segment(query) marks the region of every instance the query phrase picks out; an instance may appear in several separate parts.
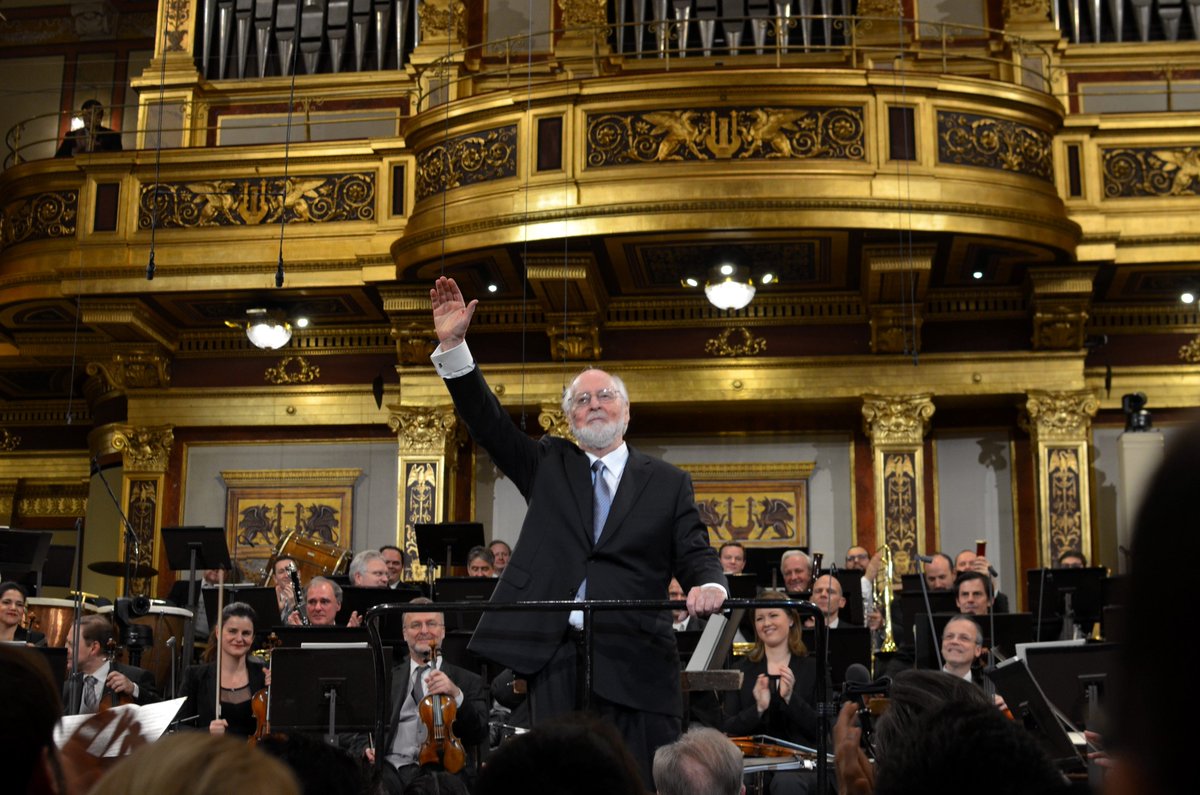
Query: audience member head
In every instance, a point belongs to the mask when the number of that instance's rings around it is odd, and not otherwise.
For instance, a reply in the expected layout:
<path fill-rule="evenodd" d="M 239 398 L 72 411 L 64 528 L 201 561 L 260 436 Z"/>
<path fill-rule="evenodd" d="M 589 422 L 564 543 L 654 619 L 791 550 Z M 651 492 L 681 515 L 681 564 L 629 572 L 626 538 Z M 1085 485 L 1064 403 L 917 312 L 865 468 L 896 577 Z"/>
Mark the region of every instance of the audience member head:
<path fill-rule="evenodd" d="M 739 795 L 744 792 L 742 751 L 723 734 L 712 728 L 698 726 L 692 728 L 675 742 L 661 747 L 655 753 L 653 763 L 653 777 L 658 795 Z"/>
<path fill-rule="evenodd" d="M 336 582 L 321 576 L 312 577 L 306 589 L 306 611 L 311 624 L 315 626 L 331 626 L 335 625 L 336 616 L 342 605 L 343 595 L 342 588 Z"/>
<path fill-rule="evenodd" d="M 381 547 L 379 551 L 384 560 L 388 573 L 388 582 L 393 585 L 400 581 L 407 563 L 408 556 L 400 547 L 393 545 L 386 545 Z"/>
<path fill-rule="evenodd" d="M 488 548 L 483 546 L 475 546 L 468 552 L 467 561 L 467 568 L 468 576 L 475 577 L 492 577 L 494 573 L 494 556 Z"/>
<path fill-rule="evenodd" d="M 303 795 L 357 795 L 367 791 L 367 776 L 360 764 L 347 752 L 307 734 L 290 732 L 288 735 L 271 734 L 259 740 L 257 744 L 258 749 L 282 761 L 292 772 L 298 781 Z"/>
<path fill-rule="evenodd" d="M 0 745 L 4 750 L 4 778 L 6 790 L 15 794 L 64 791 L 53 732 L 62 712 L 59 692 L 45 659 L 38 651 L 0 645 Z"/>
<path fill-rule="evenodd" d="M 745 567 L 745 548 L 741 543 L 734 541 L 727 541 L 720 546 L 718 556 L 725 574 L 741 574 Z"/>
<path fill-rule="evenodd" d="M 1087 560 L 1085 555 L 1080 551 L 1076 549 L 1068 549 L 1059 555 L 1057 568 L 1083 568 L 1087 567 Z"/>
<path fill-rule="evenodd" d="M 991 704 L 956 699 L 930 708 L 914 722 L 910 731 L 895 736 L 877 758 L 875 795 L 960 795 L 967 781 L 973 795 L 1034 795 L 1065 791 L 1066 782 L 1030 732 L 1019 723 L 1006 718 Z"/>
<path fill-rule="evenodd" d="M 889 693 L 890 707 L 875 721 L 874 740 L 877 760 L 881 760 L 889 754 L 892 747 L 914 731 L 916 724 L 927 713 L 949 702 L 966 702 L 990 706 L 981 688 L 959 677 L 939 671 L 915 670 L 905 670 L 894 676 Z"/>
<path fill-rule="evenodd" d="M 512 549 L 508 543 L 500 539 L 495 539 L 487 546 L 493 555 L 494 563 L 494 569 L 497 576 L 501 575 L 506 566 L 512 554 Z"/>
<path fill-rule="evenodd" d="M 870 561 L 870 554 L 865 547 L 859 546 L 853 546 L 847 550 L 845 566 L 848 569 L 861 570 L 865 571 Z"/>
<path fill-rule="evenodd" d="M 939 552 L 932 556 L 932 562 L 925 564 L 924 573 L 928 587 L 933 590 L 947 590 L 951 588 L 954 581 L 955 569 L 954 562 L 946 554 Z"/>
<path fill-rule="evenodd" d="M 800 593 L 810 591 L 812 582 L 812 570 L 810 558 L 806 553 L 800 550 L 788 550 L 783 553 L 780 564 L 780 571 L 784 581 L 785 590 L 789 593 Z"/>
<path fill-rule="evenodd" d="M 972 615 L 986 615 L 989 611 L 993 602 L 992 584 L 990 578 L 976 571 L 965 571 L 958 574 L 954 584 L 956 595 L 956 602 L 959 612 Z"/>
<path fill-rule="evenodd" d="M 1133 532 L 1125 637 L 1120 648 L 1120 665 L 1109 699 L 1116 705 L 1111 733 L 1104 739 L 1120 752 L 1121 763 L 1106 777 L 1106 793 L 1120 795 L 1136 792 L 1153 793 L 1182 793 L 1191 790 L 1185 771 L 1195 731 L 1190 713 L 1164 690 L 1161 677 L 1153 675 L 1178 654 L 1182 630 L 1177 607 L 1190 604 L 1194 598 L 1189 579 L 1169 570 L 1169 563 L 1194 560 L 1200 551 L 1200 541 L 1192 511 L 1200 485 L 1200 426 L 1194 426 L 1174 437 L 1142 500 Z"/>
<path fill-rule="evenodd" d="M 247 746 L 244 740 L 236 740 L 224 735 L 211 735 L 185 732 L 167 736 L 140 749 L 119 763 L 100 780 L 89 795 L 124 795 L 128 793 L 153 793 L 160 795 L 223 795 L 230 792 L 269 792 L 273 795 L 301 795 L 294 775 L 281 761 Z"/>
<path fill-rule="evenodd" d="M 747 658 L 754 662 L 762 661 L 765 655 L 768 647 L 777 647 L 786 642 L 787 649 L 793 656 L 807 656 L 807 649 L 802 639 L 802 626 L 799 613 L 795 609 L 781 605 L 777 607 L 759 607 L 754 610 L 754 619 L 756 635 L 754 645 Z M 788 598 L 786 594 L 775 591 L 764 591 L 757 598 L 767 600 L 784 600 Z"/>
<path fill-rule="evenodd" d="M 575 714 L 545 722 L 527 733 L 516 736 L 502 744 L 493 752 L 478 779 L 474 795 L 525 795 L 532 792 L 541 795 L 645 795 L 637 764 L 614 727 L 609 723 L 585 715 Z"/>
<path fill-rule="evenodd" d="M 387 564 L 381 553 L 374 550 L 366 550 L 356 554 L 352 560 L 349 569 L 352 584 L 358 587 L 387 587 L 389 578 L 389 573 Z"/>

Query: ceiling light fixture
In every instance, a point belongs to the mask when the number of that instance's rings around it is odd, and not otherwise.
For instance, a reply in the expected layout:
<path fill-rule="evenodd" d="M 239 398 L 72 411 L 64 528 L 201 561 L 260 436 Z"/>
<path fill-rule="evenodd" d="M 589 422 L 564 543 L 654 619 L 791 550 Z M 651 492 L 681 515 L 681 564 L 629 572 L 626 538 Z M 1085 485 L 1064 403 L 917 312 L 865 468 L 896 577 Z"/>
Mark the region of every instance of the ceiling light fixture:
<path fill-rule="evenodd" d="M 292 336 L 292 326 L 282 311 L 263 308 L 251 308 L 246 311 L 247 319 L 245 326 L 245 333 L 252 344 L 261 349 L 274 350 L 281 348 L 289 342 Z M 306 318 L 303 325 L 307 325 Z"/>
<path fill-rule="evenodd" d="M 726 262 L 713 265 L 709 272 L 709 278 L 704 287 L 705 293 L 709 301 L 718 308 L 726 310 L 742 309 L 752 301 L 756 292 L 749 268 L 744 265 Z"/>
<path fill-rule="evenodd" d="M 1180 300 L 1185 304 L 1191 304 L 1195 302 L 1196 298 L 1195 294 L 1192 290 L 1188 290 L 1181 293 Z"/>

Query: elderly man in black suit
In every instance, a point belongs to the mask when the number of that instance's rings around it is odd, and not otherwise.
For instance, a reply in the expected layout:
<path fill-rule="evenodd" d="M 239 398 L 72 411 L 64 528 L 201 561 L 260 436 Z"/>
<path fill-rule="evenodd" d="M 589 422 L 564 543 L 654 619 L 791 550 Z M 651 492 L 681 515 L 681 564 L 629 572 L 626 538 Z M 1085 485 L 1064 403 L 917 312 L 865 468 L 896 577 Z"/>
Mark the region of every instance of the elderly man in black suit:
<path fill-rule="evenodd" d="M 622 380 L 596 368 L 582 371 L 565 391 L 562 406 L 578 444 L 549 435 L 536 442 L 513 424 L 481 375 L 464 340 L 478 301 L 467 303 L 453 280 L 442 276 L 431 291 L 434 322 L 440 343 L 432 358 L 472 436 L 525 497 L 528 508 L 517 547 L 494 592 L 493 602 L 577 599 L 662 599 L 673 575 L 686 587 L 689 614 L 705 618 L 722 606 L 727 594 L 723 572 L 695 506 L 690 477 L 684 471 L 629 447 L 623 439 L 630 417 L 628 396 Z M 591 704 L 620 730 L 640 764 L 648 787 L 654 750 L 679 737 L 682 711 L 678 655 L 672 632 L 670 612 L 599 611 L 594 618 L 594 672 Z M 529 678 L 534 723 L 577 708 L 580 614 L 497 611 L 484 613 L 470 645 L 472 650 Z"/>
<path fill-rule="evenodd" d="M 103 700 L 126 697 L 140 705 L 161 701 L 153 676 L 149 671 L 109 660 L 108 644 L 112 637 L 112 626 L 107 618 L 95 615 L 84 616 L 68 635 L 65 644 L 68 651 L 68 663 L 73 673 L 64 684 L 63 691 L 64 713 L 70 715 L 96 713 Z M 76 637 L 79 646 L 76 652 Z"/>

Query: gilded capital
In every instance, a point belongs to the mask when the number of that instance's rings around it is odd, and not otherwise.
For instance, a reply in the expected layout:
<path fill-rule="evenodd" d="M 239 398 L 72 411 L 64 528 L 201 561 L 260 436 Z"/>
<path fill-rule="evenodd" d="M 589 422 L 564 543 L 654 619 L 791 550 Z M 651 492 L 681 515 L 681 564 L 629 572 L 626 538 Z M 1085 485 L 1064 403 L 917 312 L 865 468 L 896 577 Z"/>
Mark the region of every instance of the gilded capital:
<path fill-rule="evenodd" d="M 1043 22 L 1048 20 L 1050 15 L 1050 0 L 1004 0 L 1002 7 L 1003 18 L 1006 23 L 1015 22 Z"/>
<path fill-rule="evenodd" d="M 437 347 L 438 339 L 435 331 L 427 324 L 411 323 L 403 327 L 393 326 L 390 334 L 396 343 L 397 360 L 400 365 L 421 364 L 428 365 L 430 357 Z"/>
<path fill-rule="evenodd" d="M 425 0 L 418 6 L 418 17 L 421 43 L 426 43 L 434 39 L 444 40 L 449 39 L 463 46 L 466 46 L 466 8 L 462 0 Z"/>
<path fill-rule="evenodd" d="M 550 341 L 552 358 L 556 361 L 595 361 L 599 359 L 601 351 L 598 327 L 589 320 L 571 320 L 564 323 L 548 325 L 546 331 Z"/>
<path fill-rule="evenodd" d="M 570 430 L 569 421 L 559 405 L 543 405 L 539 411 L 538 422 L 545 434 L 574 441 L 574 437 Z"/>
<path fill-rule="evenodd" d="M 123 467 L 127 471 L 154 472 L 166 472 L 170 454 L 174 443 L 173 426 L 167 425 L 162 426 L 140 427 L 118 425 L 114 427 L 110 442 L 112 449 L 122 454 Z"/>
<path fill-rule="evenodd" d="M 863 395 L 864 432 L 871 438 L 873 445 L 894 444 L 921 445 L 935 410 L 931 394 L 889 396 L 881 395 Z"/>
<path fill-rule="evenodd" d="M 558 0 L 558 5 L 562 12 L 563 23 L 565 28 L 569 29 L 574 28 L 602 26 L 607 24 L 606 13 L 607 0 Z"/>
<path fill-rule="evenodd" d="M 11 433 L 7 428 L 0 428 L 0 452 L 11 452 L 16 450 L 20 445 L 21 441 L 21 437 Z"/>
<path fill-rule="evenodd" d="M 1018 424 L 1039 441 L 1081 441 L 1086 440 L 1091 418 L 1096 414 L 1100 403 L 1091 391 L 1065 392 L 1048 392 L 1039 390 L 1027 392 L 1024 410 Z"/>
<path fill-rule="evenodd" d="M 407 407 L 393 407 L 393 411 L 388 420 L 388 427 L 397 434 L 401 451 L 405 453 L 419 453 L 439 455 L 447 452 L 456 440 L 456 434 L 459 424 L 453 408 Z"/>

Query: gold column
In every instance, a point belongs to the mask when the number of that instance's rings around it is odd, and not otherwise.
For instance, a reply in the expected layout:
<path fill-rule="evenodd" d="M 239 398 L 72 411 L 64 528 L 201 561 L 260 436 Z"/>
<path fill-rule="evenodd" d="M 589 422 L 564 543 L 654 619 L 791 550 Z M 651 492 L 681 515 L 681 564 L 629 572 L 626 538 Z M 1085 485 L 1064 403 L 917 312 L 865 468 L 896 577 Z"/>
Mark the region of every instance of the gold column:
<path fill-rule="evenodd" d="M 544 433 L 573 441 L 574 439 L 567 416 L 563 412 L 560 404 L 543 404 L 539 411 L 538 422 Z"/>
<path fill-rule="evenodd" d="M 466 30 L 466 8 L 462 0 L 423 0 L 418 8 L 418 43 L 409 56 L 408 71 L 417 78 L 420 84 L 421 110 L 458 99 L 463 65 L 466 58 L 467 35 Z"/>
<path fill-rule="evenodd" d="M 413 527 L 415 523 L 442 522 L 455 494 L 453 474 L 458 465 L 458 450 L 464 440 L 465 428 L 460 424 L 453 407 L 415 407 L 391 405 L 388 423 L 390 429 L 397 434 L 398 443 L 397 524 L 396 543 L 416 559 L 417 550 Z"/>
<path fill-rule="evenodd" d="M 581 58 L 592 58 L 597 59 L 596 67 L 598 72 L 598 58 L 609 54 L 607 15 L 606 10 L 607 0 L 557 0 L 557 5 L 562 10 L 563 33 L 555 45 L 555 56 L 561 60 L 576 60 Z M 616 35 L 622 35 L 619 30 Z"/>
<path fill-rule="evenodd" d="M 18 487 L 18 480 L 14 478 L 4 478 L 0 480 L 0 525 L 11 526 L 14 520 L 16 500 L 16 495 Z"/>
<path fill-rule="evenodd" d="M 891 550 L 897 574 L 918 571 L 915 566 L 925 528 L 923 440 L 935 410 L 930 394 L 896 395 L 863 395 L 864 431 L 872 443 L 875 488 L 876 544 L 886 543 Z"/>
<path fill-rule="evenodd" d="M 1100 404 L 1091 391 L 1065 392 L 1029 391 L 1019 425 L 1031 434 L 1036 462 L 1039 528 L 1039 563 L 1044 566 L 1052 565 L 1063 551 L 1070 549 L 1091 550 L 1089 477 L 1087 469 L 1090 422 Z"/>

